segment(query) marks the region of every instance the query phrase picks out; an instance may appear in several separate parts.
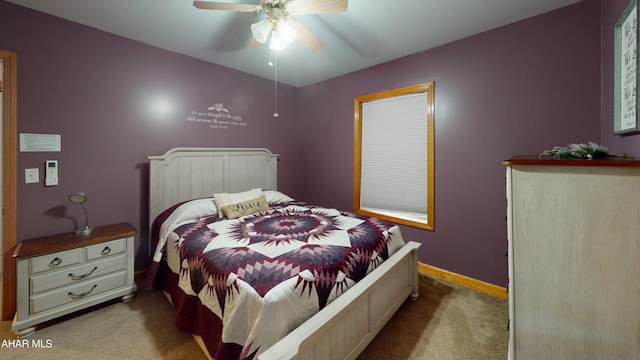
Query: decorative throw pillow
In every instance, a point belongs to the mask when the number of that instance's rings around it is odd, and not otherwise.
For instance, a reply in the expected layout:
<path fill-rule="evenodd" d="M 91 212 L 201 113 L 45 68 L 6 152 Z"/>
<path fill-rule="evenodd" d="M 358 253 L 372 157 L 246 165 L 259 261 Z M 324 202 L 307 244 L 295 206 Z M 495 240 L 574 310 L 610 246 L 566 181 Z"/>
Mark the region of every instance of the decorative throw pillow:
<path fill-rule="evenodd" d="M 214 194 L 214 201 L 218 210 L 218 215 L 223 218 L 226 215 L 223 210 L 224 207 L 228 205 L 237 203 L 257 198 L 263 195 L 262 188 L 256 188 L 248 191 L 233 193 L 218 193 Z"/>
<path fill-rule="evenodd" d="M 265 195 L 260 196 L 260 197 L 253 199 L 233 204 L 226 205 L 223 209 L 225 214 L 228 219 L 233 219 L 259 212 L 269 211 L 269 207 Z"/>

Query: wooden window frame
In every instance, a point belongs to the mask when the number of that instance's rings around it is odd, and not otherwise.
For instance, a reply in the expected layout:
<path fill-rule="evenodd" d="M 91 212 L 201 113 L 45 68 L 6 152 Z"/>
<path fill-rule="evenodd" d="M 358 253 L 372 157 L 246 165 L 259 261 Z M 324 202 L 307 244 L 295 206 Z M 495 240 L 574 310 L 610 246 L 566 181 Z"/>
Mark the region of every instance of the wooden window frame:
<path fill-rule="evenodd" d="M 2 161 L 2 194 L 3 214 L 2 225 L 3 256 L 2 283 L 2 320 L 9 320 L 14 317 L 16 305 L 16 271 L 15 262 L 12 256 L 16 241 L 17 183 L 17 53 L 5 50 L 0 50 L 0 57 L 4 66 L 3 85 L 3 90 L 0 94 L 3 98 L 3 113 L 2 144 L 3 148 Z"/>
<path fill-rule="evenodd" d="M 354 198 L 354 212 L 366 216 L 373 216 L 385 220 L 400 224 L 427 230 L 434 231 L 434 133 L 434 81 L 411 86 L 360 96 L 354 98 Z M 363 120 L 363 104 L 368 102 L 418 93 L 426 93 L 427 103 L 426 133 L 427 141 L 426 147 L 427 155 L 427 192 L 427 213 L 422 216 L 417 216 L 401 212 L 367 209 L 361 207 L 362 148 L 363 141 L 362 136 Z"/>

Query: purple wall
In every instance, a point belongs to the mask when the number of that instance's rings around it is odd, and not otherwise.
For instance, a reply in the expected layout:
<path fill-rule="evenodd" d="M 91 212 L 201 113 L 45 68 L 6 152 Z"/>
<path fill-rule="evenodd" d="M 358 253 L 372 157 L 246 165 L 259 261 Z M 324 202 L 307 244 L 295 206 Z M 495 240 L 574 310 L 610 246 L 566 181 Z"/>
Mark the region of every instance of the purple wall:
<path fill-rule="evenodd" d="M 301 198 L 306 201 L 346 209 L 353 209 L 353 97 L 435 80 L 435 232 L 406 227 L 402 228 L 405 239 L 422 242 L 419 261 L 454 272 L 502 286 L 507 285 L 506 245 L 506 205 L 504 185 L 505 169 L 501 161 L 514 155 L 537 154 L 556 145 L 565 145 L 573 142 L 600 141 L 600 0 L 587 0 L 580 3 L 398 60 L 302 88 L 300 92 L 300 170 Z"/>
<path fill-rule="evenodd" d="M 18 53 L 18 133 L 61 133 L 62 151 L 58 153 L 18 153 L 18 241 L 33 237 L 72 231 L 82 216 L 82 208 L 66 200 L 69 194 L 83 190 L 90 196 L 87 203 L 91 225 L 97 226 L 128 221 L 138 229 L 136 269 L 147 268 L 148 166 L 146 155 L 159 155 L 175 146 L 232 147 L 265 147 L 280 155 L 278 180 L 280 189 L 294 196 L 298 195 L 297 163 L 297 89 L 289 86 L 279 86 L 279 118 L 273 118 L 273 82 L 188 57 L 169 52 L 0 1 L 0 48 Z M 221 103 L 234 115 L 241 117 L 246 126 L 232 126 L 226 129 L 215 129 L 206 124 L 186 120 L 192 111 L 207 111 L 208 106 Z M 48 159 L 59 159 L 59 185 L 54 187 L 43 186 L 44 161 Z M 24 168 L 40 168 L 41 184 L 24 184 Z M 157 99 L 164 99 L 173 105 L 172 110 L 162 114 L 154 111 L 153 103 Z"/>

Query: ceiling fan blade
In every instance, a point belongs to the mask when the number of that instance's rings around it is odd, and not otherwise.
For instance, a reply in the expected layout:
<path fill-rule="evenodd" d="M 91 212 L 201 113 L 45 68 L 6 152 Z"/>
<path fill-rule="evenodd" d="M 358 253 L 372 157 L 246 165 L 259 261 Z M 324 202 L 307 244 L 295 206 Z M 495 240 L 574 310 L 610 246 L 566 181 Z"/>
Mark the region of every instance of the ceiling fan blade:
<path fill-rule="evenodd" d="M 348 0 L 294 0 L 289 4 L 291 12 L 298 15 L 309 14 L 327 13 L 342 12 L 347 11 L 348 5 Z"/>
<path fill-rule="evenodd" d="M 317 51 L 323 48 L 324 44 L 303 25 L 298 21 L 292 18 L 288 23 L 295 29 L 297 37 L 307 46 L 313 51 Z"/>
<path fill-rule="evenodd" d="M 193 6 L 199 9 L 212 10 L 225 10 L 241 12 L 259 12 L 261 8 L 257 5 L 244 4 L 226 3 L 216 2 L 204 1 L 194 1 Z"/>
<path fill-rule="evenodd" d="M 251 48 L 256 48 L 261 46 L 262 44 L 256 40 L 256 38 L 252 36 L 248 46 Z"/>

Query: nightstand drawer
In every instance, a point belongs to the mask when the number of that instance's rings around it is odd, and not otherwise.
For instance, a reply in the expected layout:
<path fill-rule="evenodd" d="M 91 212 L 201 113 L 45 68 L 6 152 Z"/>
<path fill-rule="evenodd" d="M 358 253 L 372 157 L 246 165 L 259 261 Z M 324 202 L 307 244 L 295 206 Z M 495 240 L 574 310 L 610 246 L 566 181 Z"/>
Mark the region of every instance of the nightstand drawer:
<path fill-rule="evenodd" d="M 87 259 L 91 260 L 114 254 L 124 253 L 126 249 L 126 239 L 122 238 L 124 239 L 120 239 L 99 244 L 88 246 L 86 247 L 87 255 Z"/>
<path fill-rule="evenodd" d="M 101 260 L 51 272 L 31 277 L 31 294 L 35 294 L 44 291 L 59 287 L 70 285 L 84 280 L 91 279 L 116 271 L 126 269 L 126 256 L 122 254 L 117 256 L 106 258 Z"/>
<path fill-rule="evenodd" d="M 126 271 L 122 271 L 115 273 L 91 280 L 84 281 L 78 284 L 31 296 L 31 301 L 30 314 L 34 314 L 40 312 L 60 306 L 69 303 L 89 298 L 97 294 L 126 285 Z"/>
<path fill-rule="evenodd" d="M 61 268 L 70 265 L 76 264 L 80 262 L 80 249 L 70 249 L 72 250 L 63 251 L 40 256 L 34 257 L 29 259 L 29 270 L 30 274 Z"/>

